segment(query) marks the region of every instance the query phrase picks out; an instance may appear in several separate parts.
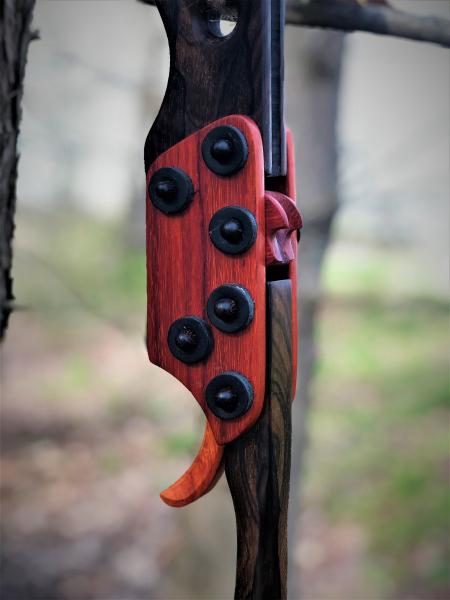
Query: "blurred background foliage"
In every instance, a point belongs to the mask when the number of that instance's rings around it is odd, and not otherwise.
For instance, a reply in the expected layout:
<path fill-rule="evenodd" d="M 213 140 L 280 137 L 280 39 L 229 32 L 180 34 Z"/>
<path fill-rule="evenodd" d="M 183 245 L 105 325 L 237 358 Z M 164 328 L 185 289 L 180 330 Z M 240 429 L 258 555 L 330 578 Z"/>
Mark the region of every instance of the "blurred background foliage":
<path fill-rule="evenodd" d="M 39 0 L 34 18 L 43 38 L 31 47 L 25 98 L 15 254 L 15 291 L 19 310 L 14 314 L 2 356 L 2 582 L 4 599 L 130 600 L 136 598 L 226 598 L 232 591 L 235 548 L 232 505 L 223 480 L 213 493 L 181 512 L 162 505 L 157 494 L 188 466 L 200 440 L 203 418 L 188 393 L 168 375 L 148 364 L 144 343 L 146 299 L 143 234 L 144 184 L 141 153 L 145 134 L 161 102 L 167 71 L 167 48 L 156 12 L 135 2 L 55 2 Z M 323 271 L 323 291 L 317 335 L 319 353 L 313 385 L 313 405 L 308 421 L 310 442 L 303 482 L 303 509 L 291 567 L 301 580 L 303 597 L 308 600 L 449 598 L 448 397 L 448 264 L 449 56 L 445 50 L 357 34 L 346 41 L 339 122 L 339 191 L 342 204 Z M 450 16 L 449 3 L 407 0 L 407 8 Z M 299 56 L 287 54 L 287 69 L 294 69 Z"/>

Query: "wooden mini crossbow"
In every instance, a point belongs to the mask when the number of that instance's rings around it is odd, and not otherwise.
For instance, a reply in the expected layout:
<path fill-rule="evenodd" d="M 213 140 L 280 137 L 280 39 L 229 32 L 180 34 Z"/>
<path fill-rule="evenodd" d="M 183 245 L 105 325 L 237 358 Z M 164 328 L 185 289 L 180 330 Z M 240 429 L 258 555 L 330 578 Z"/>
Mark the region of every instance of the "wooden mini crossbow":
<path fill-rule="evenodd" d="M 221 31 L 223 9 L 213 8 L 207 0 L 156 0 L 169 40 L 171 59 L 169 82 L 160 112 L 145 142 L 145 163 L 147 179 L 147 272 L 148 306 L 147 344 L 150 360 L 176 377 L 190 390 L 207 417 L 203 441 L 194 462 L 182 477 L 160 495 L 166 504 L 177 507 L 185 506 L 210 491 L 225 470 L 236 513 L 238 546 L 235 598 L 273 599 L 286 597 L 287 550 L 287 513 L 290 469 L 291 403 L 295 390 L 297 352 L 296 255 L 302 218 L 296 208 L 293 145 L 290 133 L 285 130 L 283 115 L 283 64 L 284 0 L 239 0 L 223 2 L 237 25 L 228 36 Z"/>

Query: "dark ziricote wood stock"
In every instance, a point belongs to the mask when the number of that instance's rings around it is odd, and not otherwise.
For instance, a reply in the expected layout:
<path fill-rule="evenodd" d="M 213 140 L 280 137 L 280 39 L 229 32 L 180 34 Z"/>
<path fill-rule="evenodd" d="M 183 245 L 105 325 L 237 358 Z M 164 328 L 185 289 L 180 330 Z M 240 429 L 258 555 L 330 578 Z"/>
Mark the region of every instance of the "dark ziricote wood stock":
<path fill-rule="evenodd" d="M 235 9 L 237 17 L 236 27 L 230 35 L 221 37 L 214 33 L 213 18 L 208 0 L 157 0 L 156 4 L 163 20 L 169 43 L 171 63 L 167 90 L 159 113 L 150 131 L 145 146 L 145 163 L 147 171 L 151 163 L 162 153 L 186 137 L 214 121 L 230 115 L 238 114 L 250 117 L 258 126 L 263 140 L 265 169 L 266 175 L 277 176 L 286 174 L 286 156 L 283 114 L 283 56 L 284 4 L 270 0 L 230 0 L 226 3 Z"/>
<path fill-rule="evenodd" d="M 235 598 L 239 600 L 249 599 L 258 600 L 286 599 L 287 563 L 287 518 L 290 474 L 292 377 L 291 368 L 292 351 L 291 328 L 291 283 L 288 279 L 267 283 L 267 338 L 268 365 L 267 376 L 268 384 L 264 408 L 259 420 L 253 428 L 225 448 L 225 470 L 235 509 L 237 528 L 237 564 Z"/>

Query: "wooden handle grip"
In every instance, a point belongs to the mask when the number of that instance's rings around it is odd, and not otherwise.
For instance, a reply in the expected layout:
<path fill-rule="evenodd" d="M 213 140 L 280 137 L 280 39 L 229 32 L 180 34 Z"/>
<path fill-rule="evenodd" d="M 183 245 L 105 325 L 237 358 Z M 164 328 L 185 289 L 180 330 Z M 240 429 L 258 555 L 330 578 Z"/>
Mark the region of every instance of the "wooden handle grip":
<path fill-rule="evenodd" d="M 285 599 L 287 592 L 287 519 L 290 471 L 292 371 L 291 298 L 292 291 L 290 279 L 267 283 L 267 326 L 268 378 L 265 403 L 260 419 L 252 429 L 225 447 L 225 470 L 235 509 L 237 528 L 237 565 L 235 599 L 273 600 Z"/>

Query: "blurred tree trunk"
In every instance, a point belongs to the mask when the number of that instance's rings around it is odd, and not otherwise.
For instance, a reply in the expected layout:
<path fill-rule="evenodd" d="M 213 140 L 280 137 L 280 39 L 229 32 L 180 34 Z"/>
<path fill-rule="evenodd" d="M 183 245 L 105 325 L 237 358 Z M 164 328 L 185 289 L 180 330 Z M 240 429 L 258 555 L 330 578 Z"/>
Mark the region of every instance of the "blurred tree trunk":
<path fill-rule="evenodd" d="M 12 241 L 14 230 L 14 218 L 16 199 L 16 188 L 18 157 L 17 150 L 17 141 L 21 116 L 21 103 L 28 46 L 33 36 L 30 28 L 35 0 L 0 0 L 0 341 L 4 336 L 12 306 L 13 296 L 11 271 L 12 263 Z"/>
<path fill-rule="evenodd" d="M 299 572 L 294 567 L 295 547 L 298 543 L 298 518 L 301 495 L 301 480 L 307 436 L 307 421 L 311 395 L 310 385 L 315 361 L 315 345 L 314 334 L 317 311 L 320 299 L 320 277 L 323 261 L 330 239 L 331 228 L 338 204 L 337 191 L 337 150 L 336 127 L 343 44 L 342 33 L 288 28 L 286 38 L 286 76 L 287 122 L 293 132 L 296 142 L 298 204 L 304 220 L 299 257 L 299 361 L 297 396 L 293 405 L 293 431 L 291 493 L 289 523 L 290 543 L 289 598 L 296 599 L 300 598 Z"/>

